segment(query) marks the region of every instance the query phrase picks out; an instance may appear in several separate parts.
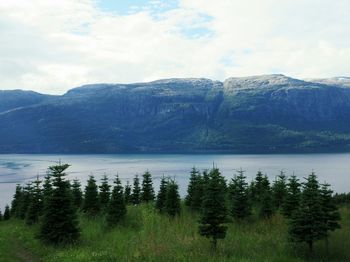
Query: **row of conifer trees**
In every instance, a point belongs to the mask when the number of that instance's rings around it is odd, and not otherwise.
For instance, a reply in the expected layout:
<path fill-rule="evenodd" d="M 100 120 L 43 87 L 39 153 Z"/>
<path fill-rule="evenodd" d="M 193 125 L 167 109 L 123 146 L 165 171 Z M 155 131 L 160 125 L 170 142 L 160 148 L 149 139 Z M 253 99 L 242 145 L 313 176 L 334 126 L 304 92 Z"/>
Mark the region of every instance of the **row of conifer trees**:
<path fill-rule="evenodd" d="M 49 167 L 48 172 L 43 181 L 38 178 L 34 181 L 29 182 L 22 186 L 18 184 L 12 201 L 11 210 L 7 204 L 5 208 L 4 219 L 8 220 L 10 217 L 25 220 L 28 225 L 40 223 L 40 236 L 44 241 L 55 244 L 76 242 L 80 236 L 80 229 L 78 224 L 77 213 L 80 212 L 89 217 L 104 216 L 106 220 L 107 225 L 111 227 L 119 223 L 125 217 L 127 210 L 127 205 L 137 205 L 141 203 L 155 203 L 156 208 L 161 212 L 174 216 L 180 213 L 181 207 L 181 201 L 177 184 L 174 180 L 163 177 L 158 195 L 155 196 L 151 174 L 147 170 L 142 176 L 142 183 L 138 175 L 133 178 L 133 187 L 128 182 L 123 188 L 120 178 L 116 176 L 111 186 L 109 180 L 105 174 L 102 178 L 99 186 L 93 175 L 90 176 L 83 192 L 80 181 L 77 178 L 72 181 L 65 179 L 66 174 L 65 171 L 70 165 L 62 164 Z"/>
<path fill-rule="evenodd" d="M 193 167 L 190 175 L 190 179 L 185 200 L 185 205 L 199 216 L 199 234 L 211 239 L 214 249 L 218 240 L 226 237 L 227 223 L 234 221 L 238 223 L 249 223 L 252 217 L 258 217 L 262 219 L 269 219 L 276 211 L 282 214 L 288 219 L 290 240 L 297 242 L 306 242 L 312 251 L 314 241 L 321 239 L 328 239 L 328 233 L 340 227 L 338 223 L 340 216 L 328 184 L 320 185 L 315 174 L 310 174 L 302 184 L 295 175 L 288 178 L 283 172 L 270 184 L 268 177 L 259 171 L 254 180 L 248 184 L 243 170 L 238 170 L 236 174 L 228 184 L 217 168 L 200 172 Z M 83 192 L 80 182 L 76 179 L 71 182 L 65 178 L 65 171 L 69 164 L 50 166 L 44 181 L 38 179 L 23 186 L 17 185 L 11 207 L 5 206 L 4 220 L 12 217 L 23 219 L 30 225 L 40 222 L 40 236 L 44 241 L 55 244 L 76 242 L 79 238 L 80 232 L 77 216 L 77 212 L 81 212 L 90 217 L 101 215 L 105 216 L 107 225 L 114 226 L 124 219 L 129 204 L 137 205 L 143 202 L 154 204 L 159 211 L 172 217 L 181 214 L 181 202 L 178 185 L 174 180 L 162 177 L 157 196 L 154 191 L 151 174 L 147 171 L 143 174 L 141 183 L 139 176 L 134 177 L 132 186 L 128 183 L 123 187 L 118 175 L 111 186 L 107 176 L 103 176 L 99 185 L 93 176 L 90 176 Z"/>
<path fill-rule="evenodd" d="M 349 205 L 350 203 L 350 193 L 335 193 L 333 196 L 334 202 L 338 205 Z"/>
<path fill-rule="evenodd" d="M 276 178 L 271 185 L 267 176 L 263 174 L 259 171 L 253 181 L 249 185 L 246 181 L 243 170 L 239 170 L 227 185 L 224 178 L 221 174 L 218 169 L 214 168 L 210 172 L 204 171 L 202 174 L 195 169 L 192 170 L 188 189 L 188 194 L 185 200 L 185 204 L 193 210 L 201 212 L 201 218 L 200 233 L 212 239 L 213 246 L 215 247 L 217 239 L 224 238 L 226 234 L 227 227 L 224 225 L 231 219 L 238 223 L 248 223 L 254 215 L 262 219 L 268 219 L 275 213 L 280 213 L 287 218 L 289 229 L 289 239 L 294 242 L 305 242 L 308 246 L 311 253 L 312 251 L 314 242 L 321 239 L 325 239 L 327 244 L 329 233 L 340 227 L 339 223 L 340 217 L 336 203 L 337 199 L 332 196 L 333 192 L 328 183 L 320 184 L 314 171 L 301 183 L 299 179 L 294 175 L 287 178 L 283 171 Z"/>

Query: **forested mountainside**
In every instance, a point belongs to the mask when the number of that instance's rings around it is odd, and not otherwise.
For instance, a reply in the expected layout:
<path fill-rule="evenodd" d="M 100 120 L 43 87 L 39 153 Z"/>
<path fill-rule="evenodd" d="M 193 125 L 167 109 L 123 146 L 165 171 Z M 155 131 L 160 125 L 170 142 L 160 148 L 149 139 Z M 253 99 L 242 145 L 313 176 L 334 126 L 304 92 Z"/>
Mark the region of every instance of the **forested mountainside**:
<path fill-rule="evenodd" d="M 18 90 L 10 91 L 0 91 L 0 153 L 103 153 L 160 152 L 164 153 L 181 152 L 224 152 L 249 153 L 313 152 L 350 151 L 350 97 L 349 78 L 343 77 L 328 79 L 300 80 L 281 75 L 264 75 L 260 76 L 230 78 L 222 82 L 205 79 L 165 79 L 146 83 L 124 84 L 93 84 L 72 89 L 63 95 L 53 96 Z"/>

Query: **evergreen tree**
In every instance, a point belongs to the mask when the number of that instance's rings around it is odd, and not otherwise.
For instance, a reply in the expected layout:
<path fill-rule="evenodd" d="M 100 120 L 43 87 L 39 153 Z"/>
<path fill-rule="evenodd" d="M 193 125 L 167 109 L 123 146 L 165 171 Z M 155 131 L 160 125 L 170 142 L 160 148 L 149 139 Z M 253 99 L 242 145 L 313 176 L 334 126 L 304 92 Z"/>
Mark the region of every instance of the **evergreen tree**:
<path fill-rule="evenodd" d="M 204 197 L 206 190 L 208 184 L 210 179 L 209 177 L 209 173 L 208 170 L 204 170 L 202 173 L 202 192 L 201 201 L 201 205 L 199 209 L 201 210 L 201 209 L 203 202 Z"/>
<path fill-rule="evenodd" d="M 101 178 L 102 182 L 100 186 L 99 187 L 100 191 L 99 194 L 99 198 L 101 209 L 104 210 L 108 207 L 108 204 L 110 200 L 110 194 L 111 196 L 110 190 L 111 186 L 108 183 L 108 177 L 105 175 Z"/>
<path fill-rule="evenodd" d="M 134 178 L 133 186 L 132 199 L 132 203 L 135 205 L 139 204 L 141 201 L 141 192 L 140 183 L 138 175 L 137 174 Z"/>
<path fill-rule="evenodd" d="M 79 210 L 81 208 L 83 201 L 83 194 L 81 188 L 81 184 L 79 180 L 78 179 L 74 179 L 71 188 L 73 200 L 73 206 L 77 209 Z"/>
<path fill-rule="evenodd" d="M 77 241 L 80 235 L 80 231 L 78 226 L 78 222 L 72 199 L 71 191 L 69 187 L 69 183 L 65 179 L 66 174 L 63 172 L 70 166 L 67 164 L 61 164 L 49 167 L 49 170 L 53 179 L 52 195 L 47 199 L 47 203 L 44 208 L 44 212 L 43 219 L 40 231 L 40 235 L 41 239 L 49 243 L 56 244 L 65 244 Z"/>
<path fill-rule="evenodd" d="M 298 209 L 300 200 L 300 188 L 301 184 L 299 183 L 299 179 L 294 175 L 293 175 L 288 179 L 287 190 L 287 194 L 284 203 L 282 207 L 282 212 L 285 217 L 290 218 L 294 212 L 294 211 Z"/>
<path fill-rule="evenodd" d="M 3 219 L 3 216 L 1 210 L 0 211 L 0 221 L 4 220 Z"/>
<path fill-rule="evenodd" d="M 194 167 L 193 167 L 190 173 L 190 177 L 187 190 L 187 195 L 185 198 L 185 205 L 190 206 L 192 201 L 193 195 L 198 179 L 199 171 Z"/>
<path fill-rule="evenodd" d="M 267 190 L 262 197 L 260 204 L 259 215 L 261 218 L 268 219 L 272 216 L 274 212 L 273 207 L 273 203 L 272 199 L 271 192 L 270 190 Z"/>
<path fill-rule="evenodd" d="M 268 175 L 264 175 L 261 183 L 260 195 L 263 196 L 266 192 L 270 192 L 271 193 L 270 181 L 269 180 L 267 176 Z"/>
<path fill-rule="evenodd" d="M 42 214 L 43 208 L 43 200 L 42 191 L 39 185 L 43 182 L 39 180 L 38 176 L 35 182 L 34 180 L 34 186 L 32 190 L 32 195 L 30 199 L 30 202 L 26 216 L 26 222 L 29 226 L 38 222 L 39 218 Z"/>
<path fill-rule="evenodd" d="M 32 183 L 30 182 L 28 182 L 24 188 L 23 187 L 21 202 L 19 209 L 19 218 L 21 219 L 25 219 L 27 214 L 28 208 L 30 204 L 32 195 Z"/>
<path fill-rule="evenodd" d="M 273 202 L 271 189 L 269 180 L 267 176 L 266 175 L 262 177 L 262 178 L 259 190 L 259 216 L 262 218 L 267 219 L 271 217 L 273 213 L 274 209 L 273 208 Z"/>
<path fill-rule="evenodd" d="M 248 187 L 249 199 L 251 205 L 256 203 L 257 201 L 256 187 L 255 182 L 256 181 L 252 180 L 249 185 Z"/>
<path fill-rule="evenodd" d="M 313 250 L 313 245 L 315 241 L 323 238 L 326 236 L 326 232 L 323 217 L 323 213 L 320 193 L 319 186 L 316 175 L 313 173 L 308 176 L 307 181 L 303 185 L 303 190 L 301 196 L 300 207 L 293 213 L 292 218 L 290 222 L 290 226 L 289 231 L 290 237 L 293 242 L 303 242 L 307 243 L 311 254 Z"/>
<path fill-rule="evenodd" d="M 255 191 L 256 200 L 259 200 L 265 194 L 264 189 L 265 191 L 264 182 L 264 176 L 261 171 L 258 171 L 257 175 L 256 175 L 254 183 L 255 187 L 254 191 Z"/>
<path fill-rule="evenodd" d="M 50 197 L 52 193 L 52 189 L 51 178 L 49 173 L 48 172 L 44 178 L 44 180 L 42 192 L 44 205 L 45 205 L 46 200 Z"/>
<path fill-rule="evenodd" d="M 124 196 L 125 204 L 130 204 L 132 201 L 131 191 L 131 187 L 129 183 L 129 182 L 128 180 L 124 190 Z"/>
<path fill-rule="evenodd" d="M 236 219 L 241 221 L 246 218 L 250 216 L 251 212 L 250 208 L 249 199 L 248 185 L 245 180 L 247 178 L 244 176 L 244 172 L 242 169 L 237 171 L 238 173 L 232 180 L 232 182 L 229 187 L 230 191 L 231 213 L 232 217 Z"/>
<path fill-rule="evenodd" d="M 249 192 L 251 204 L 259 209 L 261 204 L 261 201 L 263 197 L 265 194 L 266 186 L 266 182 L 264 185 L 264 176 L 261 171 L 258 171 L 255 178 L 251 183 L 250 185 Z"/>
<path fill-rule="evenodd" d="M 286 177 L 284 172 L 282 170 L 274 182 L 272 187 L 273 201 L 274 206 L 276 210 L 278 210 L 283 207 L 282 206 L 284 203 L 285 199 L 287 195 L 286 182 Z"/>
<path fill-rule="evenodd" d="M 203 179 L 199 172 L 196 168 L 193 168 L 190 174 L 190 179 L 188 187 L 187 192 L 188 193 L 185 200 L 185 204 L 191 208 L 191 210 L 196 211 L 200 210 L 202 204 L 203 188 Z"/>
<path fill-rule="evenodd" d="M 9 220 L 11 215 L 10 214 L 10 209 L 8 205 L 7 206 L 6 204 L 5 209 L 3 217 L 4 220 Z"/>
<path fill-rule="evenodd" d="M 100 210 L 99 200 L 98 195 L 98 188 L 96 184 L 96 179 L 95 181 L 94 176 L 90 175 L 85 188 L 84 196 L 83 209 L 82 207 L 83 212 L 90 216 L 94 216 L 98 214 Z"/>
<path fill-rule="evenodd" d="M 154 200 L 155 196 L 153 187 L 152 183 L 152 179 L 151 175 L 147 170 L 143 175 L 142 187 L 141 196 L 141 200 L 144 202 L 149 202 Z"/>
<path fill-rule="evenodd" d="M 111 200 L 109 201 L 109 205 L 107 211 L 107 222 L 109 226 L 113 226 L 119 223 L 125 216 L 127 211 L 126 206 L 124 199 L 123 187 L 122 186 L 119 177 L 117 176 L 115 180 L 115 186 L 114 186 L 112 191 Z"/>
<path fill-rule="evenodd" d="M 202 173 L 203 181 L 204 185 L 207 185 L 208 181 L 209 183 L 210 177 L 208 170 L 204 170 Z"/>
<path fill-rule="evenodd" d="M 199 232 L 201 235 L 211 239 L 212 245 L 215 250 L 216 248 L 218 238 L 219 239 L 223 239 L 226 235 L 227 227 L 223 224 L 227 222 L 227 211 L 225 203 L 225 190 L 226 186 L 224 178 L 220 175 L 219 169 L 213 168 L 209 175 L 209 180 L 205 190 L 205 194 L 203 200 L 203 204 L 201 216 L 200 221 Z"/>
<path fill-rule="evenodd" d="M 190 173 L 190 177 L 187 189 L 187 196 L 185 198 L 185 205 L 187 206 L 191 206 L 192 199 L 193 195 L 193 193 L 195 186 L 198 174 L 198 172 L 195 167 L 193 167 Z"/>
<path fill-rule="evenodd" d="M 20 209 L 23 196 L 23 192 L 22 187 L 18 184 L 17 183 L 15 192 L 11 205 L 11 216 L 18 218 L 20 218 Z"/>
<path fill-rule="evenodd" d="M 334 201 L 332 197 L 333 192 L 330 188 L 329 189 L 330 185 L 326 183 L 323 183 L 320 191 L 321 203 L 321 204 L 323 216 L 322 215 L 323 220 L 324 228 L 326 232 L 325 236 L 327 253 L 328 254 L 329 247 L 328 243 L 328 239 L 329 231 L 333 231 L 336 229 L 340 228 L 338 221 L 340 221 L 340 215 L 337 207 L 334 203 Z"/>
<path fill-rule="evenodd" d="M 172 180 L 167 183 L 166 199 L 165 204 L 165 209 L 168 215 L 172 216 L 173 218 L 175 215 L 179 215 L 181 211 L 181 201 L 180 196 L 178 190 L 178 186 L 176 182 Z"/>
<path fill-rule="evenodd" d="M 163 176 L 161 180 L 159 192 L 158 192 L 156 200 L 156 208 L 161 212 L 167 211 L 166 210 L 166 202 L 168 181 L 166 180 L 164 176 Z"/>

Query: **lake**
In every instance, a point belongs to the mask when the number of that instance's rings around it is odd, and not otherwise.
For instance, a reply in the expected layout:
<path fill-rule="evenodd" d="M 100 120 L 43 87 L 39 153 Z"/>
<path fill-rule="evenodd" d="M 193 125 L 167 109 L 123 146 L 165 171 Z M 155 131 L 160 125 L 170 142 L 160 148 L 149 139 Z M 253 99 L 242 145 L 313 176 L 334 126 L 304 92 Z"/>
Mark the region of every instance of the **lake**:
<path fill-rule="evenodd" d="M 176 154 L 172 155 L 164 154 L 129 154 L 107 155 L 28 155 L 0 155 L 0 205 L 2 212 L 6 203 L 10 204 L 17 183 L 22 184 L 29 180 L 33 180 L 37 175 L 41 177 L 45 176 L 47 167 L 60 161 L 71 165 L 67 172 L 69 179 L 79 178 L 83 185 L 91 173 L 99 180 L 103 174 L 107 174 L 112 182 L 114 175 L 118 174 L 124 184 L 129 180 L 131 184 L 135 173 L 140 175 L 148 169 L 153 175 L 155 190 L 158 191 L 159 182 L 163 174 L 174 178 L 179 183 L 181 196 L 185 195 L 190 171 L 193 166 L 201 170 L 211 168 L 214 163 L 228 180 L 235 174 L 235 170 L 242 168 L 245 172 L 249 182 L 259 170 L 268 175 L 272 182 L 282 169 L 289 175 L 294 174 L 301 178 L 305 177 L 313 170 L 318 175 L 320 182 L 326 181 L 332 185 L 332 189 L 337 192 L 350 192 L 350 152 L 342 154 L 294 154 L 254 155 L 224 154 Z"/>

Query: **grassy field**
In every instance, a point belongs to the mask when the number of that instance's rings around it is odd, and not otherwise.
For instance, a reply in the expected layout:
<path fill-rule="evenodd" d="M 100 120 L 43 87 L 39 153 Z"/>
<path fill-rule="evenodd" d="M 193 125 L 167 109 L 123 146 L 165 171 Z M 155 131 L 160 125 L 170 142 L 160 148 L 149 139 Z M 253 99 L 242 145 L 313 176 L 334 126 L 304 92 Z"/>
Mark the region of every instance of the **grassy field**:
<path fill-rule="evenodd" d="M 164 215 L 159 215 L 152 206 L 142 205 L 137 207 L 132 206 L 128 207 L 128 214 L 123 224 L 111 230 L 105 227 L 103 218 L 90 219 L 80 216 L 80 226 L 82 230 L 82 236 L 80 242 L 72 246 L 56 248 L 42 244 L 36 237 L 38 227 L 27 227 L 23 221 L 13 220 L 0 222 L 0 261 L 23 261 L 27 262 L 36 261 L 151 261 L 267 261 L 350 261 L 350 207 L 341 208 L 342 219 L 341 223 L 342 228 L 332 233 L 330 239 L 330 252 L 328 260 L 323 240 L 316 243 L 314 256 L 309 258 L 306 246 L 302 245 L 293 246 L 288 240 L 286 220 L 278 214 L 268 221 L 253 220 L 245 224 L 230 223 L 226 238 L 219 241 L 217 252 L 212 252 L 209 240 L 200 236 L 197 232 L 197 216 L 185 210 L 179 218 L 171 219 Z"/>

